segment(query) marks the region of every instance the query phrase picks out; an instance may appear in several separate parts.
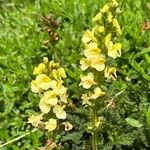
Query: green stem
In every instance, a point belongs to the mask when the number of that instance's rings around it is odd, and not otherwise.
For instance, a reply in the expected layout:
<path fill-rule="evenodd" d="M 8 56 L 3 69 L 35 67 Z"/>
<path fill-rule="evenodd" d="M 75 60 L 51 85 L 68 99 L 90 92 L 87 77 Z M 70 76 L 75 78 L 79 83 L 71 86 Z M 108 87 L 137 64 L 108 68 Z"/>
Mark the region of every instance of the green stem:
<path fill-rule="evenodd" d="M 96 100 L 94 100 L 93 109 L 93 113 L 92 124 L 93 128 L 92 139 L 92 150 L 97 150 L 97 131 L 96 127 L 97 117 L 97 113 L 96 104 Z"/>

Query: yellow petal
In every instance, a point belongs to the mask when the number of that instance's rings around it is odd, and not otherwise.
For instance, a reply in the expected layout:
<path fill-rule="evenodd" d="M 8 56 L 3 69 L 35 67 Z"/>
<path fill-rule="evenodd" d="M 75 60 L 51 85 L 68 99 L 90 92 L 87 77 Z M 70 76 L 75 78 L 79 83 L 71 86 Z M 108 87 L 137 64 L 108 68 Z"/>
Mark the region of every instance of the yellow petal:
<path fill-rule="evenodd" d="M 97 86 L 94 90 L 94 94 L 92 94 L 90 98 L 92 99 L 96 99 L 101 96 L 105 95 L 105 92 L 102 92 L 100 88 L 98 87 Z"/>
<path fill-rule="evenodd" d="M 101 10 L 100 9 L 101 13 L 104 13 L 108 11 L 109 9 L 109 7 L 106 3 L 106 6 L 105 4 Z"/>
<path fill-rule="evenodd" d="M 65 131 L 68 131 L 72 129 L 73 127 L 71 123 L 67 122 L 64 122 L 61 124 L 65 126 Z"/>
<path fill-rule="evenodd" d="M 80 61 L 81 66 L 80 67 L 82 71 L 84 71 L 91 66 L 91 61 L 87 60 L 89 59 L 84 58 L 83 57 Z"/>
<path fill-rule="evenodd" d="M 44 101 L 45 100 L 41 98 L 39 105 L 40 110 L 44 113 L 48 113 L 50 111 L 51 107 L 51 105 L 45 103 Z"/>
<path fill-rule="evenodd" d="M 117 7 L 119 5 L 116 0 L 111 0 L 110 3 L 111 6 L 113 7 Z"/>
<path fill-rule="evenodd" d="M 56 105 L 53 107 L 53 112 L 55 113 L 57 118 L 60 119 L 66 119 L 66 112 L 62 109 L 64 109 L 64 106 Z"/>
<path fill-rule="evenodd" d="M 52 106 L 56 105 L 58 102 L 57 94 L 53 91 L 49 90 L 45 92 L 44 93 L 44 97 L 42 97 L 42 98 L 46 104 L 48 104 Z"/>
<path fill-rule="evenodd" d="M 32 116 L 28 118 L 28 122 L 26 123 L 30 123 L 35 127 L 39 127 L 37 126 L 41 123 L 42 117 L 42 115 L 37 115 L 39 116 L 32 115 Z"/>
<path fill-rule="evenodd" d="M 93 41 L 93 42 L 97 41 L 97 40 L 94 35 L 94 32 L 87 30 L 86 30 L 83 36 L 82 41 L 85 45 L 88 44 L 88 43 Z"/>
<path fill-rule="evenodd" d="M 112 44 L 111 39 L 112 36 L 110 32 L 105 38 L 105 45 L 108 50 Z"/>
<path fill-rule="evenodd" d="M 56 129 L 57 125 L 57 123 L 56 119 L 51 118 L 51 120 L 50 118 L 48 122 L 45 122 L 45 129 L 49 130 L 47 131 L 52 131 Z"/>
<path fill-rule="evenodd" d="M 99 13 L 92 19 L 93 22 L 100 21 L 101 21 L 102 15 L 103 14 Z"/>
<path fill-rule="evenodd" d="M 46 64 L 48 63 L 48 58 L 47 57 L 43 57 L 43 63 Z"/>
<path fill-rule="evenodd" d="M 112 23 L 113 25 L 116 29 L 117 34 L 121 35 L 122 33 L 119 23 L 118 23 L 117 19 L 113 19 Z"/>
<path fill-rule="evenodd" d="M 112 20 L 113 17 L 111 12 L 109 12 L 107 18 L 107 19 L 109 23 L 113 21 Z"/>
<path fill-rule="evenodd" d="M 82 98 L 83 102 L 82 104 L 84 104 L 82 105 L 86 104 L 90 106 L 91 106 L 91 102 L 89 100 L 91 99 L 86 95 L 88 94 L 82 94 L 81 100 Z"/>
<path fill-rule="evenodd" d="M 98 33 L 96 34 L 100 33 L 103 33 L 105 30 L 104 26 L 97 26 L 93 28 L 93 31 Z"/>
<path fill-rule="evenodd" d="M 97 69 L 95 70 L 100 71 L 104 70 L 105 66 L 105 60 L 106 62 L 105 57 L 105 56 L 101 54 L 99 56 L 95 57 L 92 58 L 94 59 L 90 58 L 92 59 L 91 62 L 91 67 Z"/>
<path fill-rule="evenodd" d="M 117 44 L 112 45 L 110 49 L 108 51 L 108 56 L 112 57 L 113 59 L 117 59 L 116 58 L 121 56 L 121 44 L 119 43 L 115 43 Z"/>
<path fill-rule="evenodd" d="M 64 68 L 60 68 L 56 71 L 58 72 L 58 76 L 63 77 L 61 78 L 66 78 L 66 74 Z"/>
<path fill-rule="evenodd" d="M 89 49 L 86 49 L 84 50 L 84 54 L 87 58 L 91 57 L 95 57 L 100 54 L 101 50 L 98 48 L 93 48 Z"/>
<path fill-rule="evenodd" d="M 39 88 L 37 82 L 34 80 L 32 80 L 31 83 L 31 91 L 35 93 L 38 93 L 39 92 Z"/>
<path fill-rule="evenodd" d="M 105 78 L 109 79 L 110 81 L 110 79 L 115 80 L 116 80 L 117 77 L 116 72 L 116 68 L 114 67 L 108 67 L 110 68 L 106 67 L 104 73 Z"/>
<path fill-rule="evenodd" d="M 91 86 L 96 84 L 95 80 L 94 82 L 94 77 L 93 73 L 90 72 L 90 74 L 89 72 L 87 76 L 81 76 L 81 84 L 80 82 L 79 86 L 82 85 L 85 89 L 89 89 Z"/>
<path fill-rule="evenodd" d="M 47 76 L 44 74 L 40 74 L 42 75 L 38 75 L 36 78 L 36 82 L 39 88 L 42 88 L 40 89 L 46 90 L 50 88 L 51 86 L 51 82 L 50 84 L 51 79 Z"/>
<path fill-rule="evenodd" d="M 35 75 L 37 75 L 41 74 L 46 71 L 46 67 L 44 63 L 41 63 L 37 66 L 39 67 L 35 67 L 33 73 Z"/>

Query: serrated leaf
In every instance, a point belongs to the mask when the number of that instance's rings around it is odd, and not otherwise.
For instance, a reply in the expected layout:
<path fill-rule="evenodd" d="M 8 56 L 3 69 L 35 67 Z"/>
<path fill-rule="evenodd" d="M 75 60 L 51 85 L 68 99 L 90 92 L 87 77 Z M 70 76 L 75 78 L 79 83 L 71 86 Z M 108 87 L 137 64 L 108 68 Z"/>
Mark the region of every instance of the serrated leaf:
<path fill-rule="evenodd" d="M 139 128 L 143 126 L 139 121 L 129 117 L 130 118 L 127 118 L 125 119 L 130 126 L 131 124 L 131 126 Z"/>

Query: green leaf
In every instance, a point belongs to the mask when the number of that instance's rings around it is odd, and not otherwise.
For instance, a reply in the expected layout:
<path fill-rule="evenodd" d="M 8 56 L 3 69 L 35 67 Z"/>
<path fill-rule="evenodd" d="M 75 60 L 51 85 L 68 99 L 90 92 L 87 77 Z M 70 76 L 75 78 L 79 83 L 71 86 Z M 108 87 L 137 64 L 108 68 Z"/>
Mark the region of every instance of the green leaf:
<path fill-rule="evenodd" d="M 131 124 L 131 126 L 139 128 L 143 126 L 139 121 L 129 117 L 125 119 L 130 126 Z"/>
<path fill-rule="evenodd" d="M 150 105 L 149 107 L 146 114 L 147 123 L 150 125 Z"/>

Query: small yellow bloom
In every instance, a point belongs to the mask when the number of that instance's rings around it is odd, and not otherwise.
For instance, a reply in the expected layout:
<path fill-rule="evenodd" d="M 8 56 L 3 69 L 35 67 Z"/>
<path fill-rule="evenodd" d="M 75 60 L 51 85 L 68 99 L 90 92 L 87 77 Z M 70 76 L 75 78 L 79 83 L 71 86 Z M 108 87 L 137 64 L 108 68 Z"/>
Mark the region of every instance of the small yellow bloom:
<path fill-rule="evenodd" d="M 68 99 L 66 92 L 67 92 L 67 88 L 66 88 L 62 85 L 59 86 L 55 89 L 54 90 L 60 98 L 60 102 L 61 101 L 65 103 L 67 103 L 67 97 Z"/>
<path fill-rule="evenodd" d="M 58 69 L 59 65 L 59 63 L 54 63 L 54 61 L 53 60 L 49 62 L 49 70 Z"/>
<path fill-rule="evenodd" d="M 37 83 L 38 87 L 44 90 L 46 90 L 50 88 L 51 86 L 51 82 L 50 84 L 51 79 L 46 75 L 44 74 L 39 75 L 37 76 L 35 82 L 36 80 L 36 85 Z"/>
<path fill-rule="evenodd" d="M 49 130 L 47 131 L 52 131 L 56 129 L 57 125 L 57 123 L 56 119 L 51 118 L 51 120 L 50 118 L 48 122 L 45 122 L 45 129 Z"/>
<path fill-rule="evenodd" d="M 91 67 L 91 60 L 86 58 L 82 58 L 80 61 L 81 66 L 80 67 L 82 71 L 84 71 L 88 68 Z"/>
<path fill-rule="evenodd" d="M 84 54 L 87 58 L 91 57 L 95 57 L 100 54 L 101 50 L 102 49 L 96 48 L 92 48 L 90 49 L 86 49 L 84 50 Z"/>
<path fill-rule="evenodd" d="M 65 105 L 61 106 L 59 105 L 55 105 L 53 108 L 53 112 L 55 113 L 57 118 L 60 119 L 66 119 L 66 112 L 64 111 Z"/>
<path fill-rule="evenodd" d="M 117 77 L 116 72 L 116 68 L 114 67 L 108 67 L 110 68 L 106 67 L 104 73 L 105 78 L 109 79 L 109 80 L 113 79 L 111 80 L 116 80 Z"/>
<path fill-rule="evenodd" d="M 116 0 L 111 0 L 110 3 L 111 6 L 113 7 L 117 7 L 119 5 Z"/>
<path fill-rule="evenodd" d="M 108 50 L 112 44 L 111 39 L 112 36 L 110 32 L 105 38 L 105 45 Z"/>
<path fill-rule="evenodd" d="M 101 96 L 105 95 L 105 92 L 102 92 L 100 88 L 98 87 L 97 86 L 94 90 L 94 95 L 93 93 L 90 97 L 90 99 L 96 99 Z"/>
<path fill-rule="evenodd" d="M 107 18 L 107 19 L 109 23 L 113 21 L 112 20 L 113 17 L 111 12 L 109 12 Z"/>
<path fill-rule="evenodd" d="M 100 9 L 101 13 L 103 13 L 108 12 L 109 8 L 109 7 L 106 3 L 106 6 L 105 4 L 101 10 Z"/>
<path fill-rule="evenodd" d="M 121 43 L 116 43 L 115 45 L 114 43 L 108 51 L 108 56 L 112 57 L 113 59 L 117 59 L 116 58 L 121 56 Z"/>
<path fill-rule="evenodd" d="M 121 35 L 122 33 L 120 26 L 117 19 L 113 19 L 112 22 L 114 28 L 115 26 L 117 34 Z"/>
<path fill-rule="evenodd" d="M 91 30 L 86 30 L 83 36 L 82 41 L 85 45 L 88 44 L 88 43 L 93 41 L 94 42 L 98 41 L 97 40 L 94 35 L 94 32 L 90 31 Z"/>
<path fill-rule="evenodd" d="M 46 64 L 48 63 L 48 58 L 47 57 L 43 57 L 43 63 Z"/>
<path fill-rule="evenodd" d="M 98 48 L 98 46 L 96 42 L 91 42 L 87 44 L 86 47 L 87 49 Z"/>
<path fill-rule="evenodd" d="M 41 99 L 39 105 L 40 110 L 44 113 L 48 113 L 50 111 L 51 107 L 51 105 L 50 104 L 46 104 L 44 100 L 45 99 Z"/>
<path fill-rule="evenodd" d="M 43 115 L 37 115 L 39 116 L 32 115 L 32 116 L 28 118 L 28 122 L 26 123 L 30 123 L 35 127 L 39 127 L 37 126 L 41 123 L 43 122 L 41 122 L 42 118 Z"/>
<path fill-rule="evenodd" d="M 57 70 L 58 76 L 59 76 L 63 78 L 66 78 L 66 74 L 64 68 L 60 68 Z"/>
<path fill-rule="evenodd" d="M 86 70 L 88 68 L 94 68 L 98 71 L 100 71 L 104 70 L 105 66 L 105 60 L 106 62 L 105 57 L 105 56 L 101 54 L 100 55 L 93 57 L 86 58 L 82 58 L 80 61 L 81 67 L 80 66 L 81 70 L 85 71 L 83 70 Z"/>
<path fill-rule="evenodd" d="M 61 124 L 65 126 L 65 131 L 68 131 L 72 129 L 73 127 L 71 123 L 67 122 L 64 122 Z"/>
<path fill-rule="evenodd" d="M 104 70 L 105 66 L 105 60 L 106 62 L 105 57 L 103 54 L 100 54 L 100 55 L 96 57 L 90 58 L 91 60 L 91 67 L 97 69 L 95 70 L 100 71 Z"/>
<path fill-rule="evenodd" d="M 57 104 L 58 102 L 57 94 L 53 91 L 51 90 L 47 90 L 49 91 L 44 92 L 44 96 L 41 98 L 45 103 L 50 105 L 53 106 Z"/>
<path fill-rule="evenodd" d="M 96 82 L 94 80 L 94 76 L 92 72 L 90 72 L 86 75 L 88 76 L 81 76 L 81 83 L 78 85 L 81 86 L 82 85 L 85 89 L 89 89 L 91 86 L 96 84 Z"/>
<path fill-rule="evenodd" d="M 104 26 L 97 26 L 93 28 L 93 31 L 97 33 L 98 34 L 99 33 L 103 33 L 105 30 Z"/>
<path fill-rule="evenodd" d="M 93 22 L 100 21 L 101 21 L 102 15 L 103 14 L 99 13 L 92 19 Z"/>
<path fill-rule="evenodd" d="M 89 101 L 90 99 L 91 98 L 86 95 L 88 94 L 82 94 L 82 97 L 81 98 L 83 101 L 82 105 L 86 104 L 90 106 L 91 106 L 91 102 Z"/>
<path fill-rule="evenodd" d="M 43 73 L 44 72 L 46 72 L 46 67 L 44 63 L 41 63 L 37 66 L 39 67 L 35 67 L 33 73 L 35 75 L 39 75 Z"/>
<path fill-rule="evenodd" d="M 36 81 L 34 80 L 32 80 L 31 83 L 31 91 L 35 93 L 38 93 L 39 91 L 39 87 Z"/>

